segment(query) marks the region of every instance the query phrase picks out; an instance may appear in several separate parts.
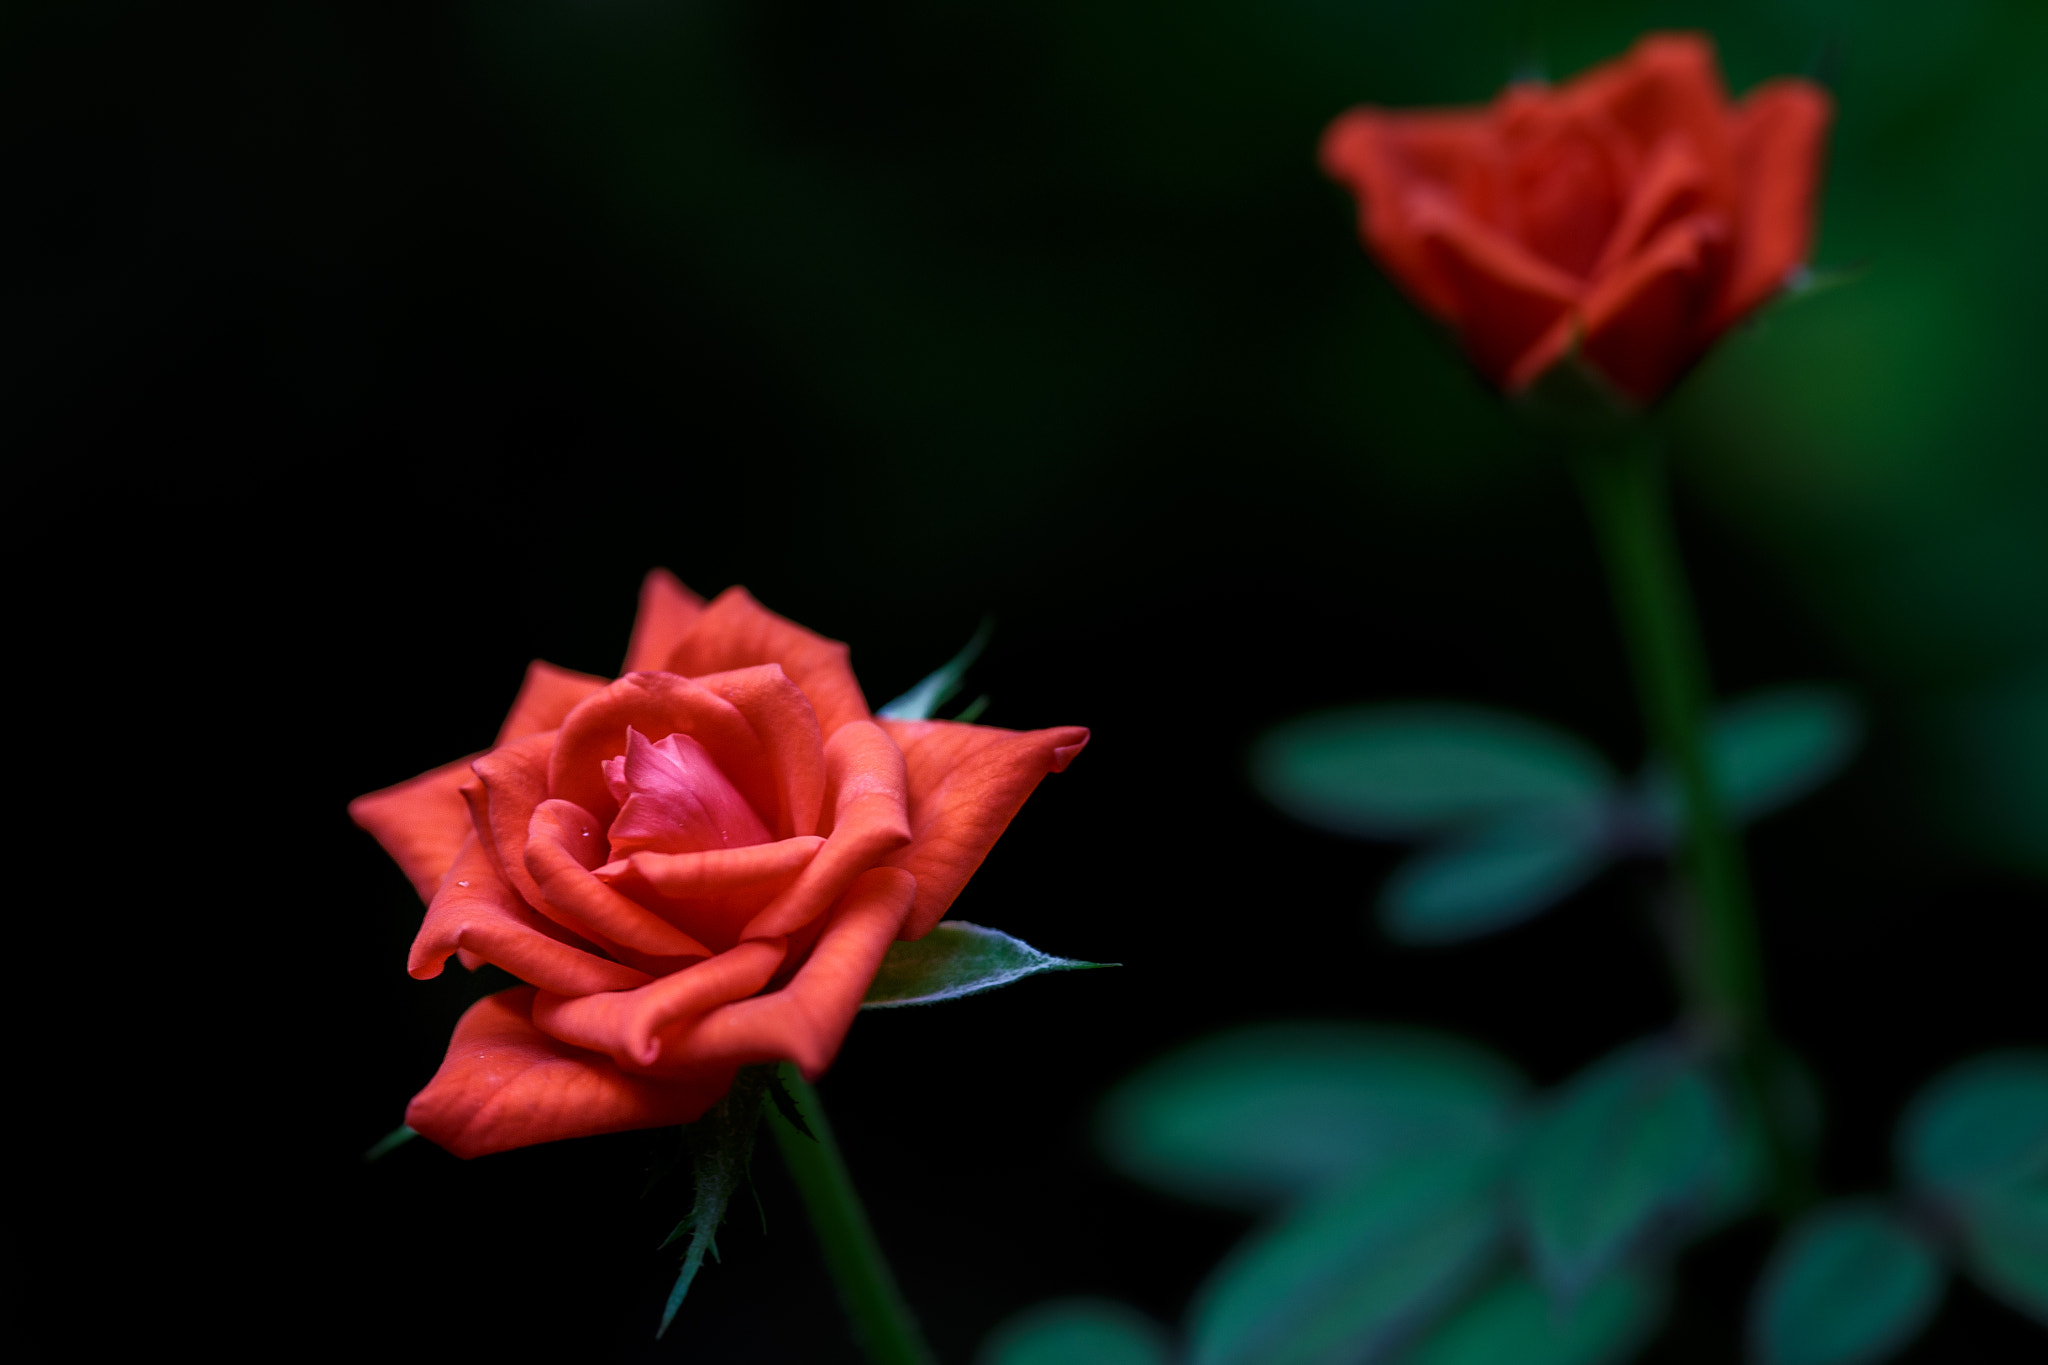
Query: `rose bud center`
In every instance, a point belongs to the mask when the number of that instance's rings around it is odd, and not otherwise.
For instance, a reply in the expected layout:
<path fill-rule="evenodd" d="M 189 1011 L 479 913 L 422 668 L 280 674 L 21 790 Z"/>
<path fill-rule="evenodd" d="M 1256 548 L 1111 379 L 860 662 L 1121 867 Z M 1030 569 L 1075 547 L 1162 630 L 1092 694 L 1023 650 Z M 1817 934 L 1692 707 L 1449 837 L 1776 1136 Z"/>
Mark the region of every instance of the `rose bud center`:
<path fill-rule="evenodd" d="M 674 854 L 749 846 L 770 842 L 771 832 L 701 744 L 689 736 L 674 733 L 652 744 L 637 730 L 628 728 L 626 754 L 603 761 L 604 779 L 621 809 L 608 830 L 613 861 L 641 851 Z"/>

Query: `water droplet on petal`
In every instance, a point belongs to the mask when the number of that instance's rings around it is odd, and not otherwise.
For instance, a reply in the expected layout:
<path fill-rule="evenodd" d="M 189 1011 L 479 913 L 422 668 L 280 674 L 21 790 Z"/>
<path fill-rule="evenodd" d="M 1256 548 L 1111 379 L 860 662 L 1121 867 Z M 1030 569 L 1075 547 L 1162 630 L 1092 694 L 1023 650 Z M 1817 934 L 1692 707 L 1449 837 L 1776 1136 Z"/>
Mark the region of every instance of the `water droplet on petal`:
<path fill-rule="evenodd" d="M 470 886 L 470 881 L 466 880 L 458 880 L 458 886 L 466 888 Z"/>

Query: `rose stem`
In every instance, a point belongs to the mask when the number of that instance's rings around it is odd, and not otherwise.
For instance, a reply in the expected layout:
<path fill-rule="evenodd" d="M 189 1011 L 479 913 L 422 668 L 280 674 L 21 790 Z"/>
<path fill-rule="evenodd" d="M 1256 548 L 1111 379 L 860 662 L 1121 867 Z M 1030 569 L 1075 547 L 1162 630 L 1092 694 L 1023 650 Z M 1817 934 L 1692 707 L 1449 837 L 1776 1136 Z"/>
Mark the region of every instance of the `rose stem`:
<path fill-rule="evenodd" d="M 785 1062 L 777 1071 L 814 1138 L 806 1136 L 777 1114 L 768 1119 L 783 1157 L 799 1189 L 831 1273 L 866 1354 L 875 1365 L 930 1365 L 933 1359 L 903 1299 L 866 1216 L 816 1092 L 795 1067 Z"/>
<path fill-rule="evenodd" d="M 1773 1081 L 1780 1055 L 1768 1029 L 1756 922 L 1743 848 L 1725 817 L 1710 775 L 1702 723 L 1710 695 L 1704 649 L 1671 524 L 1660 442 L 1646 422 L 1621 439 L 1584 439 L 1574 445 L 1574 464 L 1611 587 L 1648 735 L 1677 775 L 1686 820 L 1680 862 L 1683 883 L 1677 941 L 1672 944 L 1676 972 L 1693 1015 L 1712 1039 L 1730 1048 L 1749 1107 L 1763 1125 L 1770 1164 L 1770 1202 L 1780 1214 L 1793 1212 L 1809 1198 L 1809 1179 L 1774 1098 L 1783 1092 Z"/>

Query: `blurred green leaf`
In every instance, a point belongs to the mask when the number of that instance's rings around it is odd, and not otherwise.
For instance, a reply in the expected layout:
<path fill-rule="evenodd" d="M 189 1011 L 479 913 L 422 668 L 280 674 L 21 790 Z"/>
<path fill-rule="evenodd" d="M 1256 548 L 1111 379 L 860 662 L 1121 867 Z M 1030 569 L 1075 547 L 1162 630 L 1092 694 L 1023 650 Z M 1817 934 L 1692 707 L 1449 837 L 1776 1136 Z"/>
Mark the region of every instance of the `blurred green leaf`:
<path fill-rule="evenodd" d="M 1374 1166 L 1240 1243 L 1198 1294 L 1189 1319 L 1192 1365 L 1359 1365 L 1376 1360 L 1439 1315 L 1469 1288 L 1490 1262 L 1502 1235 L 1497 1151 L 1420 1152 L 1398 1162 Z"/>
<path fill-rule="evenodd" d="M 1900 1122 L 1896 1142 L 1897 1161 L 1904 1181 L 1915 1190 L 1940 1196 L 1965 1197 L 2048 1170 L 2048 1050 L 2012 1050 L 1987 1054 L 1960 1063 L 1932 1081 L 1913 1098 Z"/>
<path fill-rule="evenodd" d="M 1472 707 L 1418 704 L 1349 708 L 1303 718 L 1272 729 L 1254 746 L 1252 780 L 1269 802 L 1303 822 L 1349 836 L 1402 837 L 1428 833 L 1533 806 L 1598 805 L 1614 784 L 1606 761 L 1576 738 L 1522 717 Z"/>
<path fill-rule="evenodd" d="M 1763 1365 L 1872 1365 L 1900 1351 L 1923 1329 L 1938 1305 L 1946 1276 L 1934 1249 L 1899 1218 L 1878 1204 L 1858 1201 L 1829 1204 L 1803 1217 L 1781 1240 L 1760 1278 L 1752 1308 L 1751 1330 L 1753 1355 Z"/>
<path fill-rule="evenodd" d="M 967 670 L 988 644 L 993 632 L 993 618 L 984 618 L 968 642 L 955 656 L 903 694 L 887 703 L 875 712 L 878 717 L 899 720 L 922 720 L 931 718 L 938 708 L 958 692 Z"/>
<path fill-rule="evenodd" d="M 1333 1184 L 1363 1167 L 1386 1164 L 1416 1150 L 1455 1151 L 1490 1150 L 1510 1123 L 1524 1087 L 1515 1070 L 1493 1055 L 1459 1040 L 1427 1033 L 1334 1024 L 1282 1024 L 1236 1030 L 1198 1042 L 1145 1068 L 1112 1091 L 1099 1116 L 1099 1141 L 1110 1160 L 1128 1175 L 1176 1195 L 1255 1210 Z"/>
<path fill-rule="evenodd" d="M 1391 939 L 1412 944 L 1445 944 L 1466 940 L 1515 925 L 1557 904 L 1596 876 L 1609 862 L 1610 848 L 1598 807 L 1559 806 L 1501 818 L 1415 854 L 1398 867 L 1381 890 L 1378 921 Z"/>
<path fill-rule="evenodd" d="M 1708 752 L 1727 817 L 1740 824 L 1784 807 L 1826 782 L 1846 765 L 1861 742 L 1863 725 L 1860 707 L 1846 693 L 1822 687 L 1791 687 L 1754 694 L 1726 704 L 1716 710 L 1707 737 Z M 1674 841 L 1682 822 L 1682 800 L 1667 766 L 1658 760 L 1647 767 L 1642 782 L 1642 801 L 1648 822 L 1667 846 Z"/>
<path fill-rule="evenodd" d="M 1632 1044 L 1580 1073 L 1558 1091 L 1533 1124 L 1515 1176 L 1518 1205 L 1537 1270 L 1546 1284 L 1563 1293 L 1583 1291 L 1635 1249 L 1647 1236 L 1683 1213 L 1704 1207 L 1735 1138 L 1715 1088 L 1698 1067 L 1661 1040 Z"/>
<path fill-rule="evenodd" d="M 1400 1356 L 1400 1365 L 1595 1365 L 1616 1365 L 1634 1355 L 1654 1332 L 1664 1316 L 1669 1293 L 1660 1278 L 1632 1270 L 1607 1277 L 1582 1294 L 1565 1300 L 1549 1293 L 1525 1273 L 1515 1272 L 1496 1282 L 1439 1324 L 1414 1348 Z"/>
<path fill-rule="evenodd" d="M 1038 973 L 1099 968 L 1120 965 L 1066 959 L 1046 954 L 1003 932 L 969 923 L 944 920 L 920 940 L 891 944 L 864 998 L 862 1009 L 928 1004 L 995 989 Z"/>
<path fill-rule="evenodd" d="M 1964 1238 L 1966 1262 L 1972 1276 L 1990 1292 L 2048 1327 L 2048 1177 L 2025 1184 L 2007 1187 L 1978 1201 L 1969 1212 Z"/>
<path fill-rule="evenodd" d="M 1169 1343 L 1165 1330 L 1138 1310 L 1113 1300 L 1080 1298 L 1054 1301 L 1036 1306 L 1007 1320 L 992 1333 L 976 1356 L 977 1365 L 1168 1365 Z"/>

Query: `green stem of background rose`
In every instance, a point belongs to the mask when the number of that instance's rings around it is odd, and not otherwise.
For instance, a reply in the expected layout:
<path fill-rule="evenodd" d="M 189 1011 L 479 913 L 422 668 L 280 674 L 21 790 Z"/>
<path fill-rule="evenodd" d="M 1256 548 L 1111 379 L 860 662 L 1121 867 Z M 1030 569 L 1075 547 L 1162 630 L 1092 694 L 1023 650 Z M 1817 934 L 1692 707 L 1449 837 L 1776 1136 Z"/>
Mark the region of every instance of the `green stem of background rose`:
<path fill-rule="evenodd" d="M 1710 693 L 1703 646 L 1672 529 L 1659 442 L 1646 424 L 1621 439 L 1584 439 L 1574 448 L 1576 470 L 1608 575 L 1648 735 L 1677 778 L 1684 816 L 1679 923 L 1674 951 L 1680 982 L 1693 1017 L 1732 1058 L 1750 1110 L 1763 1126 L 1770 1163 L 1769 1199 L 1779 1213 L 1790 1213 L 1809 1200 L 1810 1180 L 1804 1155 L 1783 1110 L 1782 1055 L 1768 1028 L 1756 921 L 1743 848 L 1727 821 L 1710 771 L 1703 729 Z"/>
<path fill-rule="evenodd" d="M 866 1355 L 874 1365 L 932 1365 L 933 1359 L 899 1291 L 857 1195 L 815 1090 L 791 1064 L 783 1063 L 778 1073 L 814 1137 L 806 1137 L 777 1114 L 768 1119 L 780 1150 L 800 1192 L 830 1270 Z"/>

